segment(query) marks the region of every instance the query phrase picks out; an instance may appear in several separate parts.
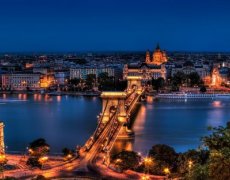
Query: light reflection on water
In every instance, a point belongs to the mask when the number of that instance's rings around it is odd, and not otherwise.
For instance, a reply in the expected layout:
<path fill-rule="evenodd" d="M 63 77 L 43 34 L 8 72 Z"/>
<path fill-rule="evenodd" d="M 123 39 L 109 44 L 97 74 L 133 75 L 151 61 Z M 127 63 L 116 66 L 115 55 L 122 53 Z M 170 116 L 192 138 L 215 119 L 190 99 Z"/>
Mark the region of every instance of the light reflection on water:
<path fill-rule="evenodd" d="M 97 124 L 97 120 L 96 116 L 101 112 L 101 99 L 94 97 L 51 96 L 37 94 L 31 95 L 22 94 L 14 95 L 4 94 L 0 96 L 0 120 L 4 121 L 5 125 L 5 141 L 10 150 L 24 150 L 28 143 L 37 138 L 44 137 L 51 146 L 51 151 L 56 152 L 60 152 L 63 147 L 74 148 L 78 144 L 83 144 L 91 136 L 95 129 Z M 154 101 L 152 97 L 147 97 L 147 101 L 141 105 L 134 124 L 133 129 L 135 133 L 135 139 L 127 141 L 117 141 L 114 147 L 114 151 L 119 151 L 123 149 L 133 149 L 144 154 L 155 144 L 161 143 L 171 145 L 178 151 L 184 151 L 193 148 L 197 148 L 200 143 L 199 138 L 208 134 L 207 127 L 214 126 L 225 125 L 230 118 L 229 107 L 230 109 L 230 102 L 222 100 L 216 101 L 207 100 L 203 101 Z"/>

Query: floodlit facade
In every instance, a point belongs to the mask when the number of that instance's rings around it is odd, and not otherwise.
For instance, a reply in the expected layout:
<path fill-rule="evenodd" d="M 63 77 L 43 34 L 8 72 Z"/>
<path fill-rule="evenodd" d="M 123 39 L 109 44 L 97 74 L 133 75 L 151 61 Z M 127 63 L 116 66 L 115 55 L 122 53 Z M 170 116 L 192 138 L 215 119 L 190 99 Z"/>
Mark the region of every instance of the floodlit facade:
<path fill-rule="evenodd" d="M 84 68 L 71 68 L 70 71 L 70 79 L 75 79 L 73 78 L 82 79 L 86 79 L 87 77 L 87 75 L 91 74 L 95 74 L 97 78 L 99 74 L 104 73 L 108 73 L 108 76 L 113 76 L 113 78 L 116 74 L 116 69 L 111 67 L 102 67 L 104 68 L 98 67 L 100 68 L 94 67 L 84 67 L 86 68 L 82 67 Z"/>
<path fill-rule="evenodd" d="M 146 53 L 146 57 L 145 62 L 139 63 L 133 63 L 127 64 L 124 66 L 123 73 L 123 79 L 127 79 L 127 76 L 138 76 L 142 77 L 142 80 L 147 81 L 145 80 L 157 79 L 161 77 L 165 79 L 166 79 L 166 73 L 167 75 L 165 64 L 167 61 L 166 53 L 163 51 L 161 51 L 159 46 L 158 44 L 153 54 L 152 59 L 148 50 Z"/>
<path fill-rule="evenodd" d="M 18 74 L 17 73 L 13 74 L 3 74 L 2 77 L 2 89 L 20 90 L 25 90 L 29 89 L 32 90 L 36 90 L 40 88 L 40 74 L 26 74 L 22 73 Z"/>
<path fill-rule="evenodd" d="M 160 65 L 167 62 L 168 60 L 166 53 L 166 52 L 161 50 L 159 44 L 157 44 L 157 46 L 153 53 L 152 57 L 151 59 L 150 53 L 148 50 L 146 53 L 146 63 L 149 64 Z"/>

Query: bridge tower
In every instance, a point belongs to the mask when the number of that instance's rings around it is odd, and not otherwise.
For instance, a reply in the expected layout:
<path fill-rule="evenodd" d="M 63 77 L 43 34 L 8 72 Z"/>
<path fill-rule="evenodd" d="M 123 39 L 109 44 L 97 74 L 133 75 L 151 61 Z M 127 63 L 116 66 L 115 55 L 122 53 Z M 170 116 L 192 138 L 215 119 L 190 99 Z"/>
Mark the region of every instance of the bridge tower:
<path fill-rule="evenodd" d="M 4 123 L 2 122 L 0 122 L 0 155 L 3 154 L 5 154 L 5 150 L 4 137 Z"/>
<path fill-rule="evenodd" d="M 142 94 L 141 93 L 143 89 L 142 84 L 142 77 L 140 76 L 127 76 L 128 85 L 127 89 L 128 93 L 131 93 L 134 89 L 136 90 L 138 94 Z"/>
<path fill-rule="evenodd" d="M 125 92 L 102 92 L 101 96 L 102 100 L 102 113 L 100 114 L 102 119 L 102 123 L 105 123 L 109 121 L 111 117 L 112 113 L 117 112 L 118 114 L 118 120 L 121 122 L 126 122 L 127 118 L 127 115 L 125 107 L 125 102 L 127 95 L 127 93 Z"/>

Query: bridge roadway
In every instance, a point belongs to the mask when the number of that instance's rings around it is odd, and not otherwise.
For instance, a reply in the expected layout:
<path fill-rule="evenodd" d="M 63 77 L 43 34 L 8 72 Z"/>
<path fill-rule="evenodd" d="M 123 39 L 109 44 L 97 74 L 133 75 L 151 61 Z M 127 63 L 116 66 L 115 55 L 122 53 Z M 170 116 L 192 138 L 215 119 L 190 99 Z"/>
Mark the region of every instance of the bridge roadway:
<path fill-rule="evenodd" d="M 102 155 L 106 155 L 100 152 L 104 151 L 105 152 L 110 152 L 117 137 L 121 129 L 124 124 L 130 122 L 120 122 L 118 119 L 118 110 L 114 111 L 116 112 L 112 112 L 110 120 L 106 123 L 100 131 L 99 135 L 96 139 L 90 138 L 88 142 L 92 142 L 93 139 L 93 143 L 91 147 L 88 151 L 81 151 L 81 158 L 62 165 L 58 165 L 50 169 L 44 170 L 32 170 L 25 168 L 7 172 L 5 172 L 5 175 L 21 178 L 26 176 L 29 177 L 40 174 L 44 175 L 47 177 L 56 177 L 64 175 L 76 176 L 80 172 L 86 173 L 94 171 L 98 169 L 96 164 Z M 128 117 L 134 108 L 136 103 L 139 99 L 144 90 L 139 94 L 134 91 L 128 95 L 125 102 L 127 108 L 126 110 Z M 98 126 L 94 134 L 95 135 L 98 129 Z M 109 170 L 107 173 L 108 174 Z"/>
<path fill-rule="evenodd" d="M 102 151 L 108 152 L 111 150 L 114 143 L 118 135 L 121 128 L 126 122 L 122 122 L 118 121 L 117 112 L 119 110 L 116 110 L 107 123 L 97 139 L 96 138 L 91 147 L 88 151 L 82 152 L 82 154 L 81 154 L 83 157 L 77 170 L 77 171 L 84 172 L 88 172 L 95 167 L 94 166 L 94 165 L 97 159 L 101 154 Z M 127 109 L 127 113 L 129 116 L 135 106 L 136 102 L 137 102 L 144 91 L 143 89 L 142 93 L 139 94 L 134 91 L 130 95 L 126 96 L 128 97 L 125 102 L 126 102 Z M 93 137 L 90 138 L 93 139 Z"/>

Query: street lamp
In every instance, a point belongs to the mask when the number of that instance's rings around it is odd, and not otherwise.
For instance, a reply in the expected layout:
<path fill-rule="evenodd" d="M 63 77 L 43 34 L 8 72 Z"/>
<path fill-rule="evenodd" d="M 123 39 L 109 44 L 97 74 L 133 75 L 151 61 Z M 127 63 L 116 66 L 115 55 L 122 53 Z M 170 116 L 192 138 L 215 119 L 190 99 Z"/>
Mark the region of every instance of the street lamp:
<path fill-rule="evenodd" d="M 188 162 L 188 166 L 190 170 L 193 164 L 193 161 L 189 160 Z"/>
<path fill-rule="evenodd" d="M 153 161 L 151 158 L 147 157 L 145 158 L 144 159 L 144 164 L 147 169 L 147 173 L 149 173 L 149 166 L 152 165 Z"/>
<path fill-rule="evenodd" d="M 43 164 L 48 160 L 48 156 L 42 156 L 44 157 L 40 157 L 38 160 L 41 165 L 42 168 L 43 166 Z"/>
<path fill-rule="evenodd" d="M 149 176 L 145 175 L 141 177 L 141 180 L 149 180 L 151 178 Z"/>
<path fill-rule="evenodd" d="M 188 163 L 189 172 L 189 176 L 190 178 L 191 170 L 191 169 L 193 165 L 193 161 L 189 160 Z"/>
<path fill-rule="evenodd" d="M 163 171 L 167 178 L 167 180 L 170 173 L 169 167 L 168 169 L 167 167 L 163 169 Z"/>

